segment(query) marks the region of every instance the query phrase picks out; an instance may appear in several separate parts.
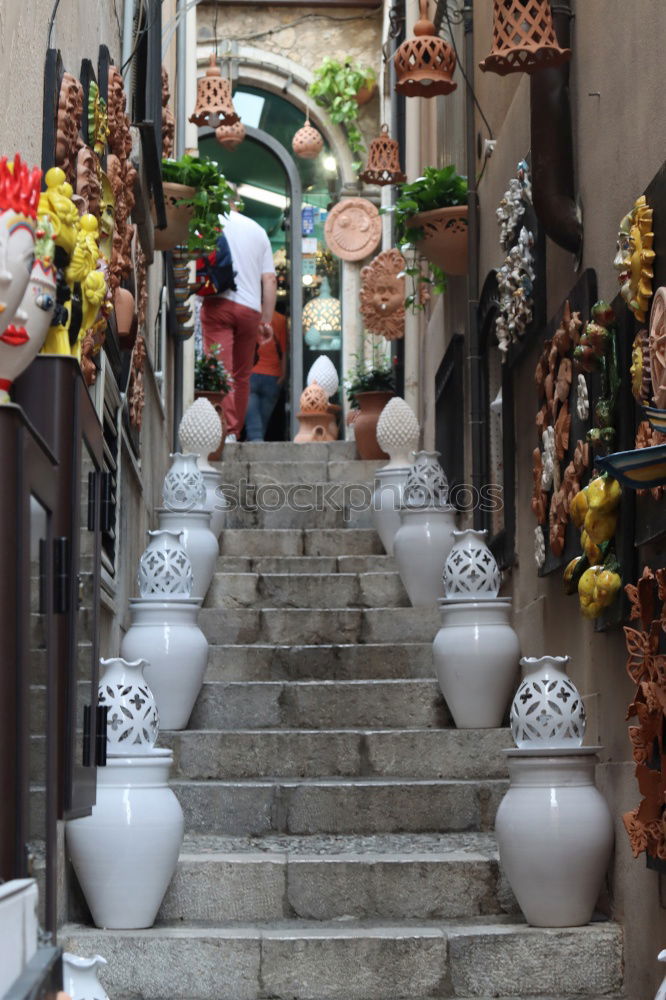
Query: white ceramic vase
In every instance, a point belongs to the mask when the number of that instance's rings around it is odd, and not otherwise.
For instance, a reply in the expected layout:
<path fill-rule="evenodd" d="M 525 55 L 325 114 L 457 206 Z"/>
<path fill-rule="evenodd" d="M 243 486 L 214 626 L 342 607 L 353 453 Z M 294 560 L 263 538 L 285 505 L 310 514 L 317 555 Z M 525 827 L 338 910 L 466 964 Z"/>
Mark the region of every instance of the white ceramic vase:
<path fill-rule="evenodd" d="M 500 862 L 527 922 L 533 926 L 546 927 L 580 926 L 590 921 L 610 858 L 613 844 L 613 823 L 606 801 L 594 785 L 595 747 L 575 750 L 507 751 L 510 777 L 510 788 L 501 803 L 496 817 L 495 830 L 499 847 Z"/>
<path fill-rule="evenodd" d="M 147 662 L 144 658 L 128 661 L 120 657 L 99 660 L 103 671 L 100 678 L 98 690 L 98 704 L 108 707 L 107 726 L 107 754 L 112 755 L 135 755 L 148 754 L 152 751 L 159 732 L 159 719 L 155 698 L 147 683 L 143 672 Z"/>
<path fill-rule="evenodd" d="M 539 658 L 523 658 L 520 662 L 524 670 L 524 678 L 517 691 L 512 704 L 510 720 L 513 739 L 519 749 L 576 749 L 582 745 L 586 726 L 586 715 L 583 701 L 576 687 L 564 671 L 571 657 L 546 656 Z"/>
<path fill-rule="evenodd" d="M 204 508 L 206 493 L 205 484 L 197 463 L 198 454 L 192 453 L 187 454 L 171 453 L 172 465 L 164 477 L 162 497 L 165 508 L 174 511 L 189 511 Z"/>
<path fill-rule="evenodd" d="M 411 407 L 400 397 L 392 397 L 382 411 L 377 422 L 376 436 L 380 448 L 390 456 L 390 460 L 382 471 L 392 468 L 410 467 L 413 460 L 412 456 L 418 447 L 420 429 L 418 421 Z"/>
<path fill-rule="evenodd" d="M 430 452 L 424 450 L 413 453 L 413 461 L 408 474 L 404 492 L 404 502 L 406 507 L 421 509 L 446 506 L 448 501 L 448 483 L 446 475 L 439 461 L 439 452 Z"/>
<path fill-rule="evenodd" d="M 209 588 L 215 569 L 216 560 L 219 554 L 219 546 L 217 538 L 210 529 L 211 511 L 205 510 L 173 511 L 161 509 L 157 510 L 159 527 L 161 528 L 182 533 L 183 544 L 191 560 L 193 574 L 192 597 L 203 600 Z"/>
<path fill-rule="evenodd" d="M 210 529 L 218 539 L 224 526 L 226 513 L 230 505 L 221 488 L 222 475 L 218 470 L 202 468 L 202 474 L 206 489 L 206 498 L 204 504 L 205 509 L 210 510 L 211 514 Z"/>
<path fill-rule="evenodd" d="M 151 598 L 130 599 L 131 625 L 122 639 L 121 655 L 127 658 L 151 657 L 143 673 L 156 699 L 161 729 L 180 730 L 186 727 L 204 678 L 208 657 L 208 642 L 196 622 L 201 602 L 197 599 L 174 601 L 162 601 Z"/>
<path fill-rule="evenodd" d="M 65 951 L 62 956 L 63 972 L 63 991 L 73 1000 L 109 1000 L 108 996 L 98 979 L 98 969 L 107 964 L 106 959 L 99 955 L 88 958 L 77 956 Z"/>
<path fill-rule="evenodd" d="M 140 559 L 137 580 L 141 597 L 153 597 L 160 600 L 181 600 L 191 596 L 193 578 L 191 561 L 182 542 L 182 532 L 174 532 L 166 530 L 147 531 L 149 542 Z"/>
<path fill-rule="evenodd" d="M 501 574 L 497 563 L 485 540 L 488 532 L 469 529 L 454 532 L 454 542 L 444 568 L 444 584 L 446 596 L 453 599 L 466 598 L 473 599 L 477 601 L 493 599 L 497 597 L 501 584 Z"/>
<path fill-rule="evenodd" d="M 499 598 L 493 601 L 464 601 L 456 602 L 444 599 L 439 602 L 442 619 L 442 625 L 433 642 L 434 663 L 440 688 L 457 728 L 496 728 L 501 726 L 517 678 L 520 649 L 518 638 L 510 623 L 511 600 Z"/>
<path fill-rule="evenodd" d="M 401 511 L 401 524 L 394 538 L 393 552 L 400 576 L 413 606 L 433 606 L 444 594 L 442 578 L 443 568 L 453 543 L 453 532 L 455 528 L 455 508 L 447 506 L 423 509 L 403 507 Z"/>
<path fill-rule="evenodd" d="M 409 470 L 408 466 L 401 467 L 385 467 L 375 472 L 375 488 L 373 493 L 372 506 L 373 522 L 387 554 L 393 555 L 394 538 L 401 524 L 401 511 L 404 488 Z"/>
<path fill-rule="evenodd" d="M 67 847 L 77 876 L 96 926 L 111 929 L 138 929 L 152 926 L 165 893 L 175 870 L 183 837 L 184 823 L 181 806 L 167 783 L 173 753 L 169 749 L 154 749 L 150 755 L 133 757 L 109 757 L 106 766 L 97 770 L 97 799 L 91 815 L 66 822 Z"/>

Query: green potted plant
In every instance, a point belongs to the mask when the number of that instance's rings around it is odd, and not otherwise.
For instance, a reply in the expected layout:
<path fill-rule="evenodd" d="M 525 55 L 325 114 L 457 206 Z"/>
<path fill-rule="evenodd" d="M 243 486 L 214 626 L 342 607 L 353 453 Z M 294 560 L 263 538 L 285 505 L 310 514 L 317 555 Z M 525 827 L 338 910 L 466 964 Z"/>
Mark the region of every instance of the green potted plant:
<path fill-rule="evenodd" d="M 352 407 L 354 434 L 360 459 L 377 459 L 390 457 L 379 447 L 376 436 L 377 422 L 384 407 L 390 398 L 395 395 L 395 367 L 390 358 L 388 358 L 373 344 L 372 357 L 369 361 L 358 355 L 354 355 L 354 364 L 347 376 L 344 383 L 348 401 Z"/>
<path fill-rule="evenodd" d="M 195 157 L 187 154 L 177 160 L 168 159 L 162 160 L 162 173 L 168 221 L 167 229 L 155 231 L 155 249 L 170 250 L 182 245 L 190 255 L 203 256 L 213 250 L 220 231 L 219 216 L 229 212 L 231 188 L 220 171 L 217 163 L 205 157 Z"/>
<path fill-rule="evenodd" d="M 347 134 L 349 145 L 354 156 L 359 158 L 356 168 L 360 165 L 360 158 L 364 152 L 364 146 L 358 123 L 359 106 L 371 98 L 376 88 L 376 73 L 372 68 L 364 67 L 350 59 L 340 62 L 327 56 L 315 73 L 315 81 L 308 87 L 308 92 L 319 106 L 325 108 L 333 121 L 344 126 Z"/>
<path fill-rule="evenodd" d="M 432 277 L 423 275 L 420 267 L 408 267 L 405 272 L 420 281 L 429 282 L 437 293 L 446 288 L 446 274 L 461 275 L 467 273 L 467 178 L 457 173 L 453 164 L 443 168 L 427 167 L 422 177 L 400 187 L 400 193 L 393 208 L 396 242 L 401 250 L 412 245 L 427 258 L 431 266 Z M 406 305 L 419 307 L 417 293 L 408 297 Z"/>
<path fill-rule="evenodd" d="M 219 460 L 222 454 L 226 432 L 226 424 L 222 402 L 224 398 L 233 388 L 233 380 L 220 357 L 220 344 L 212 344 L 209 354 L 204 353 L 195 358 L 194 377 L 195 398 L 206 398 L 214 407 L 219 415 L 222 426 L 222 439 L 219 449 L 208 457 L 209 461 Z"/>

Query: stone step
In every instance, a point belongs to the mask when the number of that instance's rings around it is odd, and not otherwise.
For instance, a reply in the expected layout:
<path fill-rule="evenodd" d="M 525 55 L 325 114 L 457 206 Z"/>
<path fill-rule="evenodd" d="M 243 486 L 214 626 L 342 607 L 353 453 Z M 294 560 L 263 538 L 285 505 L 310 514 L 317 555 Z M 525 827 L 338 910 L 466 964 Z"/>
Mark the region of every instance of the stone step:
<path fill-rule="evenodd" d="M 243 607 L 300 608 L 391 607 L 395 606 L 410 607 L 409 599 L 398 572 L 338 573 L 277 573 L 215 573 L 206 597 L 204 607 L 233 609 Z"/>
<path fill-rule="evenodd" d="M 519 913 L 514 897 L 500 876 L 497 846 L 491 834 L 456 834 L 448 835 L 402 835 L 366 837 L 274 837 L 263 840 L 219 837 L 189 838 L 183 846 L 177 870 L 158 914 L 157 923 L 178 921 L 214 923 L 298 919 L 325 921 L 340 918 L 418 920 L 450 919 L 511 912 Z"/>
<path fill-rule="evenodd" d="M 321 730 L 364 727 L 398 728 L 441 727 L 450 723 L 450 718 L 436 681 L 428 679 L 390 679 L 390 680 L 247 682 L 206 682 L 202 687 L 189 722 L 189 729 L 217 729 L 278 728 Z"/>
<path fill-rule="evenodd" d="M 619 925 L 607 921 L 578 928 L 544 929 L 528 927 L 510 916 L 450 921 L 365 923 L 355 921 L 322 923 L 295 920 L 266 924 L 195 927 L 171 924 L 140 931 L 106 931 L 69 924 L 59 931 L 59 945 L 76 954 L 103 954 L 109 963 L 100 971 L 100 979 L 114 1000 L 162 1000 L 166 997 L 194 1000 L 256 1000 L 261 997 L 277 1000 L 413 1000 L 417 998 L 518 998 L 529 993 L 537 997 L 597 997 L 620 993 L 622 982 L 622 932 Z"/>
<path fill-rule="evenodd" d="M 333 777 L 377 777 L 464 780 L 507 777 L 507 766 L 503 750 L 514 745 L 509 730 L 406 729 L 331 729 L 326 731 L 277 729 L 160 731 L 160 745 L 174 750 L 173 778 L 197 780 L 225 780 L 259 778 L 271 776 L 317 778 L 323 773 Z"/>
<path fill-rule="evenodd" d="M 384 572 L 397 572 L 395 560 L 388 555 L 304 556 L 230 556 L 219 556 L 216 565 L 216 572 L 273 574 L 277 573 L 296 574 L 314 574 Z"/>
<path fill-rule="evenodd" d="M 277 485 L 296 487 L 325 483 L 369 484 L 371 493 L 374 486 L 375 472 L 384 465 L 386 461 L 337 459 L 325 460 L 247 460 L 244 456 L 224 461 L 221 466 L 222 488 L 233 504 L 234 496 L 242 502 L 245 486 L 263 487 Z"/>
<path fill-rule="evenodd" d="M 225 444 L 222 462 L 213 463 L 220 471 L 224 469 L 225 462 L 241 460 L 250 461 L 300 461 L 356 460 L 357 456 L 356 443 L 352 441 L 321 442 L 304 444 L 283 441 L 271 442 L 241 442 Z"/>
<path fill-rule="evenodd" d="M 377 678 L 413 678 L 434 676 L 432 643 L 394 643 L 388 651 L 385 644 L 258 645 L 210 645 L 206 680 L 240 680 L 255 681 L 288 680 L 355 680 Z"/>
<path fill-rule="evenodd" d="M 199 623 L 210 644 L 242 644 L 265 643 L 286 644 L 377 643 L 432 642 L 441 622 L 437 609 L 401 607 L 397 608 L 336 609 L 306 608 L 237 608 L 229 610 L 214 608 L 203 608 L 199 615 Z"/>
<path fill-rule="evenodd" d="M 266 778 L 254 780 L 218 781 L 173 781 L 171 786 L 181 802 L 185 816 L 185 828 L 191 833 L 216 833 L 260 836 L 268 833 L 317 834 L 486 831 L 492 829 L 497 808 L 508 786 L 508 781 L 496 779 L 469 781 L 333 778 L 304 779 Z"/>
<path fill-rule="evenodd" d="M 233 529 L 222 533 L 220 540 L 220 555 L 225 556 L 299 556 L 384 555 L 384 550 L 376 531 L 369 529 L 337 528 L 298 529 L 298 528 L 269 530 L 257 529 Z"/>

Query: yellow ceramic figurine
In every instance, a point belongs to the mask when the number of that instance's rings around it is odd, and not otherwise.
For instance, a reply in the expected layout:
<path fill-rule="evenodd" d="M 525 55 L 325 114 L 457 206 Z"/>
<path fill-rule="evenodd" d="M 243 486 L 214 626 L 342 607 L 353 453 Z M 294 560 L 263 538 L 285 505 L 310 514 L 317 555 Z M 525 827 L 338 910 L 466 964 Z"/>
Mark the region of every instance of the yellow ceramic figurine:
<path fill-rule="evenodd" d="M 618 277 L 621 287 L 621 294 L 640 323 L 645 321 L 650 298 L 652 294 L 653 267 L 655 256 L 653 245 L 654 235 L 652 231 L 652 210 L 647 204 L 645 195 L 637 199 L 631 212 L 622 219 L 618 236 L 617 251 L 614 264 L 619 273 Z"/>
<path fill-rule="evenodd" d="M 46 189 L 40 195 L 38 211 L 39 216 L 48 216 L 52 225 L 54 243 L 69 255 L 73 252 L 76 242 L 79 216 L 77 208 L 71 197 L 73 190 L 70 184 L 66 180 L 65 172 L 57 167 L 53 167 L 45 175 Z"/>
<path fill-rule="evenodd" d="M 107 287 L 104 272 L 98 269 L 98 263 L 100 256 L 98 222 L 94 215 L 86 214 L 80 218 L 76 245 L 66 272 L 67 283 L 73 285 L 78 283 L 81 287 L 82 309 L 81 327 L 76 342 L 71 348 L 71 353 L 81 362 L 81 346 L 87 332 L 93 328 L 106 295 Z"/>

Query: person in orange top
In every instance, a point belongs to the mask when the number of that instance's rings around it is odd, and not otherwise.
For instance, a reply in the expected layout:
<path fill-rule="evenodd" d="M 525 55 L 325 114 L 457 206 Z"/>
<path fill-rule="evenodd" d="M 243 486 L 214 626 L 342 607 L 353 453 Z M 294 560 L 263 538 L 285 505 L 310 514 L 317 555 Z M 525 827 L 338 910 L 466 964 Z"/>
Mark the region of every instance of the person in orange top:
<path fill-rule="evenodd" d="M 274 336 L 266 342 L 259 345 L 256 360 L 250 376 L 250 393 L 245 423 L 246 437 L 247 441 L 263 441 L 268 424 L 287 374 L 287 318 L 279 313 L 274 311 L 271 322 Z"/>

